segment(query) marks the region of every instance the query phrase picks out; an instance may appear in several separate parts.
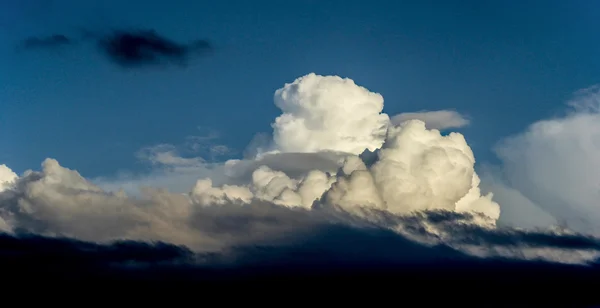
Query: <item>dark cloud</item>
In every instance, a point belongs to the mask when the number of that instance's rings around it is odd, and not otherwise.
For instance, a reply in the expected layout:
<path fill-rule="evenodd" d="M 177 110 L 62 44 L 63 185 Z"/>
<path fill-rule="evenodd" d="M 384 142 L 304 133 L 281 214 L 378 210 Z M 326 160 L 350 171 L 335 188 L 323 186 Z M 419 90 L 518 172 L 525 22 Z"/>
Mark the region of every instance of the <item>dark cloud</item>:
<path fill-rule="evenodd" d="M 108 60 L 124 68 L 137 68 L 150 65 L 165 64 L 174 64 L 185 67 L 193 57 L 205 55 L 214 49 L 208 40 L 196 40 L 186 44 L 176 42 L 159 34 L 153 30 L 132 30 L 128 31 L 120 30 L 111 32 L 107 34 L 82 29 L 78 39 L 61 34 L 57 34 L 45 37 L 34 37 L 21 41 L 20 49 L 47 49 L 74 45 L 81 42 L 92 41 L 97 43 L 98 49 Z"/>
<path fill-rule="evenodd" d="M 203 283 L 203 287 L 221 288 L 248 288 L 258 283 L 265 292 L 282 289 L 293 294 L 308 294 L 323 293 L 343 301 L 353 297 L 348 291 L 353 290 L 362 296 L 373 296 L 391 288 L 403 292 L 405 301 L 411 300 L 408 291 L 423 295 L 438 295 L 453 292 L 455 296 L 444 298 L 445 304 L 458 303 L 464 304 L 486 302 L 486 306 L 535 300 L 537 304 L 549 300 L 570 300 L 570 307 L 594 297 L 585 295 L 584 285 L 599 277 L 600 267 L 596 265 L 584 266 L 568 265 L 537 261 L 522 261 L 503 258 L 478 258 L 470 256 L 444 245 L 427 246 L 416 243 L 388 230 L 377 228 L 359 228 L 341 225 L 330 225 L 314 228 L 300 239 L 286 243 L 265 244 L 238 247 L 223 253 L 195 254 L 186 248 L 163 243 L 145 243 L 126 241 L 105 245 L 60 238 L 49 238 L 24 234 L 18 236 L 0 235 L 0 258 L 1 276 L 4 281 L 34 277 L 36 282 L 47 286 L 60 281 L 73 280 L 98 283 L 104 283 L 103 291 L 119 283 L 155 283 L 165 289 L 177 282 Z M 520 237 L 518 241 L 533 244 L 540 240 L 535 237 Z M 504 239 L 496 242 L 508 242 L 512 234 L 498 233 L 493 236 Z M 557 240 L 542 240 L 547 244 L 557 243 L 562 246 L 560 236 L 556 236 Z M 573 292 L 578 292 L 577 297 L 572 297 Z M 439 215 L 433 219 L 439 221 Z"/>
<path fill-rule="evenodd" d="M 204 40 L 198 40 L 189 44 L 181 44 L 159 35 L 154 30 L 145 30 L 141 31 L 118 31 L 100 39 L 100 48 L 108 57 L 113 62 L 123 67 L 137 67 L 151 64 L 172 63 L 182 65 L 186 65 L 189 59 L 195 55 L 199 55 L 211 50 L 212 48 L 209 42 Z"/>
<path fill-rule="evenodd" d="M 60 34 L 55 34 L 50 36 L 44 37 L 31 37 L 23 41 L 20 46 L 23 49 L 44 49 L 62 47 L 68 45 L 72 45 L 76 42 L 74 40 L 64 35 Z"/>
<path fill-rule="evenodd" d="M 470 214 L 445 211 L 431 211 L 422 213 L 411 218 L 403 218 L 403 224 L 407 225 L 412 223 L 414 231 L 415 229 L 423 230 L 422 225 L 422 221 L 427 221 L 450 235 L 453 243 L 483 246 L 523 247 L 538 248 L 548 247 L 572 250 L 574 249 L 585 250 L 600 251 L 600 239 L 586 235 L 574 233 L 570 233 L 559 235 L 551 233 L 517 229 L 506 227 L 499 227 L 495 229 L 490 229 L 484 228 L 471 224 L 462 224 L 459 222 L 473 219 Z"/>

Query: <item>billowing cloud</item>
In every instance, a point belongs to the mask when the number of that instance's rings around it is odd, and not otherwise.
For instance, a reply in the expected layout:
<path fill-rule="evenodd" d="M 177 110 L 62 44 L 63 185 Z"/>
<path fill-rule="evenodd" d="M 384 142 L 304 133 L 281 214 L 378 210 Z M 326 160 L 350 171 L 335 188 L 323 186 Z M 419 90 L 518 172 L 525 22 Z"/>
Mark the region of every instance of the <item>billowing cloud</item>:
<path fill-rule="evenodd" d="M 374 150 L 380 147 L 384 140 L 389 120 L 388 115 L 383 113 L 383 98 L 380 94 L 371 92 L 365 88 L 355 84 L 353 80 L 336 76 L 322 76 L 312 73 L 295 80 L 275 92 L 275 105 L 282 110 L 282 115 L 276 118 L 272 125 L 274 130 L 273 135 L 275 150 L 283 152 L 304 152 L 335 151 L 359 154 L 366 149 Z"/>
<path fill-rule="evenodd" d="M 11 185 L 12 185 L 17 178 L 18 177 L 16 173 L 15 173 L 9 168 L 6 165 L 2 164 L 0 166 L 0 192 L 5 190 L 6 189 Z"/>
<path fill-rule="evenodd" d="M 409 120 L 417 119 L 425 122 L 428 129 L 434 129 L 443 130 L 453 128 L 460 128 L 470 124 L 470 120 L 463 115 L 453 110 L 439 110 L 437 111 L 424 111 L 403 113 L 396 115 L 391 118 L 392 123 L 397 125 Z"/>
<path fill-rule="evenodd" d="M 5 170 L 8 185 L 0 195 L 0 214 L 8 231 L 17 234 L 25 232 L 48 236 L 63 236 L 86 241 L 106 243 L 118 240 L 159 241 L 186 246 L 195 253 L 216 252 L 229 253 L 237 248 L 267 244 L 275 246 L 306 242 L 316 231 L 344 228 L 369 232 L 375 228 L 409 241 L 430 245 L 442 245 L 474 255 L 517 258 L 541 258 L 560 262 L 579 263 L 595 259 L 599 249 L 595 240 L 554 230 L 520 233 L 495 227 L 501 211 L 492 194 L 483 194 L 479 187 L 480 179 L 474 168 L 476 157 L 460 133 L 441 134 L 439 130 L 427 128 L 425 122 L 415 119 L 395 125 L 383 111 L 383 97 L 357 85 L 350 79 L 309 74 L 275 91 L 275 103 L 283 112 L 273 123 L 273 137 L 264 149 L 255 151 L 255 156 L 219 163 L 208 163 L 200 157 L 182 157 L 177 148 L 170 145 L 151 147 L 140 152 L 140 157 L 159 167 L 159 171 L 148 176 L 110 182 L 87 179 L 53 159 L 45 159 L 40 171 L 28 171 L 16 179 L 9 169 Z M 582 240 L 570 246 L 562 244 L 567 237 Z M 131 188 L 137 188 L 138 194 L 131 194 Z"/>
<path fill-rule="evenodd" d="M 600 234 L 600 202 L 600 91 L 600 87 L 596 86 L 578 92 L 568 104 L 570 108 L 565 116 L 539 121 L 532 124 L 523 132 L 505 139 L 498 143 L 495 150 L 502 163 L 500 171 L 493 177 L 495 184 L 504 186 L 503 197 L 509 194 L 523 196 L 527 203 L 532 203 L 561 223 L 576 231 L 587 233 Z"/>
<path fill-rule="evenodd" d="M 274 136 L 271 154 L 285 152 L 324 152 L 347 153 L 341 174 L 334 174 L 329 170 L 314 170 L 300 178 L 291 178 L 283 172 L 261 167 L 254 171 L 252 182 L 244 187 L 255 193 L 256 198 L 283 205 L 310 208 L 315 201 L 328 205 L 350 208 L 367 206 L 380 209 L 386 209 L 394 213 L 409 213 L 414 211 L 440 209 L 463 211 L 475 211 L 488 217 L 493 221 L 499 217 L 499 206 L 491 200 L 491 195 L 481 196 L 479 188 L 479 179 L 474 170 L 475 159 L 463 136 L 455 133 L 443 137 L 438 130 L 428 130 L 421 120 L 409 120 L 397 126 L 391 125 L 389 117 L 383 112 L 383 97 L 357 85 L 351 80 L 338 77 L 310 74 L 300 78 L 276 91 L 275 103 L 284 113 L 273 122 Z M 368 168 L 357 155 L 365 151 L 378 151 L 375 160 Z"/>
<path fill-rule="evenodd" d="M 2 164 L 0 166 L 0 193 L 11 188 L 14 184 L 18 177 L 16 173 L 15 173 L 9 168 L 6 165 Z M 0 232 L 9 230 L 11 229 L 0 214 Z M 0 212 L 3 210 L 0 208 Z"/>

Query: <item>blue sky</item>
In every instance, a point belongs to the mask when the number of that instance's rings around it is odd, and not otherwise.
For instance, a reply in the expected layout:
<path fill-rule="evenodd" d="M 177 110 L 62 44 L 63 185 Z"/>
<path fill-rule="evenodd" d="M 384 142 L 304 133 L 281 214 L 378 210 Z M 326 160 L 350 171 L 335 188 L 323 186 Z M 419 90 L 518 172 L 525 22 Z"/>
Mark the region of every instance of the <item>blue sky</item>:
<path fill-rule="evenodd" d="M 113 174 L 119 170 L 140 168 L 134 155 L 140 148 L 160 143 L 182 144 L 184 137 L 212 129 L 220 134 L 222 143 L 241 152 L 257 132 L 271 132 L 270 124 L 280 112 L 273 104 L 273 92 L 286 83 L 310 72 L 348 77 L 385 97 L 385 111 L 389 114 L 422 110 L 455 109 L 471 118 L 471 126 L 461 129 L 480 161 L 494 160 L 489 148 L 502 137 L 521 131 L 531 122 L 559 113 L 572 92 L 600 82 L 600 42 L 597 35 L 600 24 L 600 4 L 595 1 L 307 1 L 123 1 L 25 0 L 1 2 L 0 7 L 0 122 L 0 161 L 19 173 L 31 168 L 37 169 L 43 158 L 51 157 L 89 177 Z M 106 61 L 89 46 L 21 53 L 15 52 L 14 46 L 27 37 L 57 33 L 76 34 L 77 29 L 105 30 L 123 27 L 152 28 L 171 38 L 184 41 L 200 37 L 209 39 L 215 46 L 215 53 L 184 69 L 144 70 L 122 70 Z"/>

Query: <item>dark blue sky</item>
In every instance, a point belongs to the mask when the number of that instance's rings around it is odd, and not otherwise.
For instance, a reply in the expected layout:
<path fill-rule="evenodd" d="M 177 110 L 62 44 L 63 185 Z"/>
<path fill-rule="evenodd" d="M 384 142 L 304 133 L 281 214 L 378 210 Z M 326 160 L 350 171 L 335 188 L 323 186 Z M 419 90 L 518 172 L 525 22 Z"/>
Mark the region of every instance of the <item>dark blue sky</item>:
<path fill-rule="evenodd" d="M 392 114 L 421 110 L 454 109 L 471 117 L 472 125 L 462 129 L 480 162 L 494 159 L 489 149 L 501 137 L 520 131 L 532 122 L 558 113 L 573 91 L 600 82 L 600 3 L 594 0 L 470 1 L 260 1 L 106 0 L 88 1 L 62 0 L 3 0 L 0 5 L 0 161 L 19 173 L 30 168 L 37 169 L 43 158 L 52 157 L 87 176 L 111 175 L 120 169 L 136 169 L 134 153 L 142 147 L 159 143 L 183 143 L 185 136 L 201 134 L 197 127 L 218 131 L 226 145 L 241 151 L 258 131 L 270 132 L 270 124 L 279 113 L 272 101 L 273 92 L 284 84 L 310 72 L 348 77 L 385 97 L 385 113 Z M 123 70 L 110 63 L 90 45 L 32 52 L 16 52 L 14 47 L 24 38 L 58 33 L 77 35 L 80 28 L 103 31 L 123 27 L 152 28 L 175 40 L 209 39 L 216 47 L 213 55 L 200 59 L 187 68 Z"/>

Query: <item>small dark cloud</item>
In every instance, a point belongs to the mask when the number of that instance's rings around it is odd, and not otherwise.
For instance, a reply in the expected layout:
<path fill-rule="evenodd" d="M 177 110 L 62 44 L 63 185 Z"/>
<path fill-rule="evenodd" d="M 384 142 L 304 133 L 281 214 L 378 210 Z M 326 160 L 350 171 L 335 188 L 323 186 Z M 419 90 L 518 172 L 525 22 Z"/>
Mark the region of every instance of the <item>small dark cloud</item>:
<path fill-rule="evenodd" d="M 31 37 L 26 39 L 21 43 L 20 47 L 23 49 L 45 49 L 61 47 L 68 45 L 72 45 L 76 42 L 68 37 L 64 35 L 60 34 L 54 34 L 54 35 L 43 37 Z"/>
<path fill-rule="evenodd" d="M 154 30 L 132 30 L 126 31 L 122 30 L 105 33 L 97 32 L 81 29 L 77 39 L 63 34 L 56 34 L 49 36 L 27 38 L 19 44 L 20 49 L 48 49 L 75 45 L 77 43 L 91 41 L 97 43 L 98 49 L 108 60 L 124 68 L 137 68 L 145 66 L 166 64 L 184 66 L 194 57 L 205 55 L 214 49 L 208 40 L 199 39 L 188 43 L 179 43 L 159 34 Z"/>
<path fill-rule="evenodd" d="M 198 40 L 188 44 L 181 44 L 160 35 L 153 30 L 143 30 L 141 31 L 117 31 L 100 39 L 100 48 L 111 61 L 123 67 L 129 68 L 150 65 L 169 63 L 185 66 L 190 58 L 195 55 L 199 55 L 213 49 L 211 45 L 207 40 Z"/>

